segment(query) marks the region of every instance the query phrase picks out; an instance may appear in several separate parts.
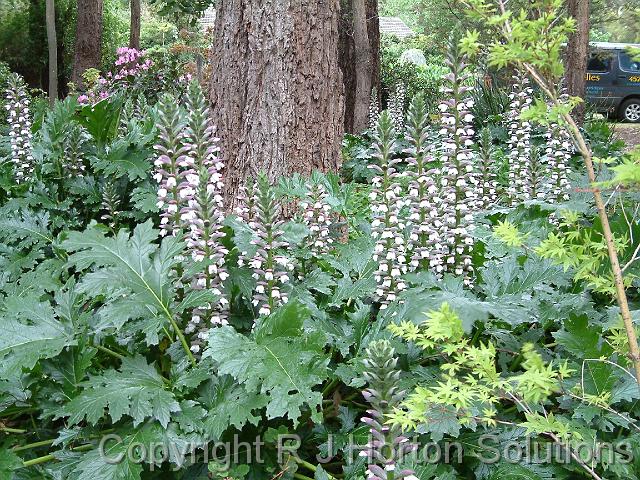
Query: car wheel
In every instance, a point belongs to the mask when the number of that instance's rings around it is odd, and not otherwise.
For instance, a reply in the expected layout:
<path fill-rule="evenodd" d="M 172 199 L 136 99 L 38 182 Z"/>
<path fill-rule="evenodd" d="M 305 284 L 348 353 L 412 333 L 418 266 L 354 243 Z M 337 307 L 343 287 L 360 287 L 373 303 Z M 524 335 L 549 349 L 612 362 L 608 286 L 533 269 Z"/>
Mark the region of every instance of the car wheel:
<path fill-rule="evenodd" d="M 627 122 L 634 123 L 640 123 L 640 99 L 631 99 L 624 102 L 621 106 L 620 111 L 620 115 L 621 119 Z"/>

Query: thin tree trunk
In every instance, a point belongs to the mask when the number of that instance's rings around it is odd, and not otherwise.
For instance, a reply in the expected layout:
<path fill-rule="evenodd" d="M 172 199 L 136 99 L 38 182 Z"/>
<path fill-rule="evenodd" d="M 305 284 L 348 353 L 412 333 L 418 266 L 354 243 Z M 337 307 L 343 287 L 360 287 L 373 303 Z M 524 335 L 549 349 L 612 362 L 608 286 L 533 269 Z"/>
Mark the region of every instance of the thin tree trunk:
<path fill-rule="evenodd" d="M 90 68 L 94 68 L 99 69 L 101 62 L 103 0 L 78 0 L 77 5 L 77 19 L 75 49 L 74 62 L 72 80 L 78 86 L 82 85 L 83 81 L 82 76 L 85 71 Z"/>
<path fill-rule="evenodd" d="M 368 110 L 371 89 L 376 88 L 379 101 L 380 85 L 380 40 L 378 6 L 378 0 L 365 0 L 365 16 L 356 23 L 356 14 L 353 7 L 353 0 L 342 0 L 341 4 L 340 39 L 339 57 L 345 88 L 345 131 L 349 133 L 360 133 L 362 129 L 362 122 L 356 129 L 356 107 L 358 103 L 358 109 Z M 369 44 L 363 48 L 369 53 L 368 65 L 370 76 L 369 89 L 365 100 L 363 90 L 358 88 L 357 60 L 358 54 L 356 32 L 360 30 L 360 41 L 364 38 L 362 27 L 362 21 L 366 22 L 367 37 Z M 357 42 L 362 46 L 363 42 Z"/>
<path fill-rule="evenodd" d="M 262 170 L 275 180 L 295 172 L 308 176 L 315 170 L 337 170 L 340 160 L 344 108 L 342 76 L 338 63 L 338 0 L 221 0 L 217 5 L 214 47 L 212 51 L 212 73 L 211 90 L 212 110 L 221 140 L 221 154 L 227 166 L 226 197 L 233 205 L 239 185 Z"/>
<path fill-rule="evenodd" d="M 567 87 L 569 95 L 585 99 L 586 77 L 590 27 L 589 19 L 590 5 L 589 0 L 567 0 L 567 7 L 569 15 L 575 18 L 576 22 L 576 30 L 570 37 L 568 42 L 566 60 L 566 75 Z M 578 105 L 573 113 L 574 118 L 579 125 L 583 124 L 585 110 L 584 103 Z"/>
<path fill-rule="evenodd" d="M 354 114 L 354 130 L 357 134 L 363 131 L 368 127 L 368 121 L 370 101 L 372 85 L 372 61 L 371 46 L 368 34 L 366 10 L 365 0 L 352 0 L 354 35 L 355 59 L 356 84 Z"/>
<path fill-rule="evenodd" d="M 50 106 L 53 106 L 58 96 L 58 74 L 57 41 L 55 15 L 55 4 L 54 0 L 46 0 L 46 24 L 48 48 L 49 80 L 49 100 Z"/>
<path fill-rule="evenodd" d="M 130 36 L 129 47 L 138 50 L 140 49 L 141 16 L 141 0 L 131 0 L 130 7 Z"/>

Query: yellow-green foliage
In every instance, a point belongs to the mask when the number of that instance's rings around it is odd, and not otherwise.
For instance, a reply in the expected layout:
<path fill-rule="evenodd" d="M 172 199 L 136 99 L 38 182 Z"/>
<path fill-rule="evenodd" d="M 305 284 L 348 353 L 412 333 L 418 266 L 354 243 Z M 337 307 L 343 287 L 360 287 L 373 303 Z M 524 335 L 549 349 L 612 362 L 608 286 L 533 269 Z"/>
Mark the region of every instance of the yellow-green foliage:
<path fill-rule="evenodd" d="M 615 284 L 609 261 L 608 252 L 604 237 L 599 231 L 581 224 L 577 215 L 572 213 L 565 213 L 560 230 L 549 234 L 548 238 L 541 242 L 535 251 L 540 257 L 550 259 L 567 270 L 571 268 L 575 269 L 574 280 L 579 281 L 585 281 L 594 291 L 612 296 L 616 295 Z M 626 235 L 620 236 L 614 236 L 614 240 L 618 254 L 622 256 L 629 246 L 629 240 Z M 624 278 L 625 286 L 630 286 L 635 276 L 627 274 Z"/>
<path fill-rule="evenodd" d="M 560 381 L 572 372 L 565 364 L 546 363 L 532 344 L 525 344 L 521 353 L 523 359 L 520 372 L 508 375 L 497 371 L 496 347 L 490 342 L 473 345 L 464 337 L 461 318 L 445 302 L 438 311 L 429 311 L 424 322 L 417 326 L 409 321 L 390 326 L 391 333 L 426 349 L 437 358 L 442 358 L 439 381 L 434 385 L 418 386 L 402 405 L 389 416 L 389 422 L 408 430 L 428 421 L 428 413 L 433 407 L 442 406 L 455 409 L 459 422 L 464 425 L 476 421 L 491 426 L 496 424 L 496 413 L 498 405 L 505 401 L 516 403 L 526 411 L 535 410 L 535 406 L 545 404 L 549 398 L 560 391 Z M 540 426 L 533 422 L 536 416 L 530 416 L 522 426 L 534 431 Z M 558 435 L 564 435 L 564 431 L 548 421 L 545 425 Z"/>

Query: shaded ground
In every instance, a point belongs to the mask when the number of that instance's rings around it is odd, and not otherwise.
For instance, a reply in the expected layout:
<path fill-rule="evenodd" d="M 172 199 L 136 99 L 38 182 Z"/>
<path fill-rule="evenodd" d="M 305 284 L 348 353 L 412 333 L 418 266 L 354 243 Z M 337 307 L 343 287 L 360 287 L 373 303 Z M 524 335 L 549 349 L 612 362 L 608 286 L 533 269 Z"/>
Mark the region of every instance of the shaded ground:
<path fill-rule="evenodd" d="M 626 152 L 634 148 L 635 146 L 640 145 L 640 124 L 616 123 L 614 127 L 614 134 L 615 138 L 624 141 L 627 146 L 625 149 Z"/>

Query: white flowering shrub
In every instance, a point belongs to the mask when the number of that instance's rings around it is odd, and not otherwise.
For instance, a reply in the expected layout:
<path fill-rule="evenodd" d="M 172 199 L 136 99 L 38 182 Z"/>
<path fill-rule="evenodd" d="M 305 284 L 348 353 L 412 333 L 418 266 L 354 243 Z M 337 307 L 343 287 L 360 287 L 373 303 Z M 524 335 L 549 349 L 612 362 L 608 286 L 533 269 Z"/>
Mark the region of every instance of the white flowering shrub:
<path fill-rule="evenodd" d="M 9 125 L 9 135 L 11 150 L 11 158 L 14 169 L 14 177 L 17 184 L 29 181 L 33 172 L 35 164 L 32 148 L 32 123 L 30 105 L 30 99 L 23 81 L 18 74 L 10 74 L 8 80 L 8 87 L 5 97 L 5 108 L 7 112 L 7 122 Z"/>

